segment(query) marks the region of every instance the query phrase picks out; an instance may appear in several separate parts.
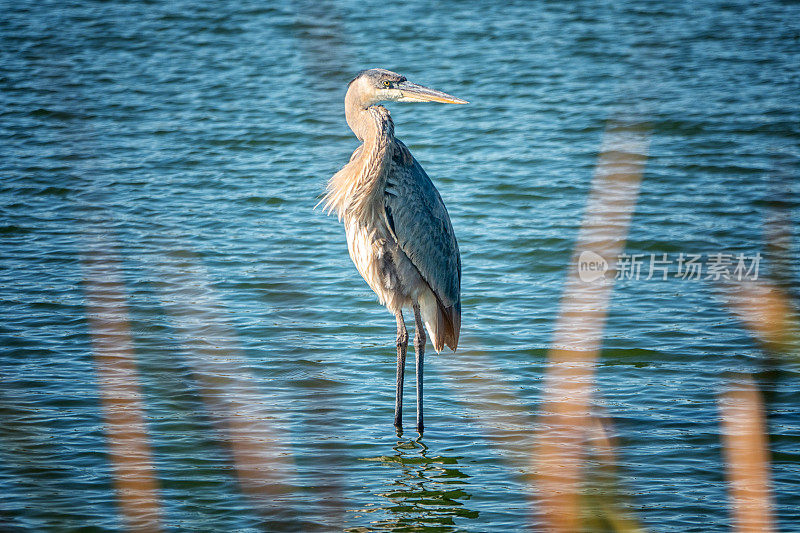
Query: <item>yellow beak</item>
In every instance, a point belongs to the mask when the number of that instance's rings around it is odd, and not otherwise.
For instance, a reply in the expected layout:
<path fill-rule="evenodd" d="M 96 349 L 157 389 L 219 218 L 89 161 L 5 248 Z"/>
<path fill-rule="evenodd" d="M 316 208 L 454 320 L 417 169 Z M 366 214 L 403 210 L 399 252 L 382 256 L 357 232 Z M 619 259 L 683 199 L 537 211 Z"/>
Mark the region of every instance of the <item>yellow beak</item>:
<path fill-rule="evenodd" d="M 401 91 L 402 97 L 397 101 L 406 102 L 436 102 L 454 104 L 465 104 L 469 103 L 468 101 L 458 98 L 443 92 L 432 89 L 413 83 L 407 81 L 403 81 L 396 86 Z"/>

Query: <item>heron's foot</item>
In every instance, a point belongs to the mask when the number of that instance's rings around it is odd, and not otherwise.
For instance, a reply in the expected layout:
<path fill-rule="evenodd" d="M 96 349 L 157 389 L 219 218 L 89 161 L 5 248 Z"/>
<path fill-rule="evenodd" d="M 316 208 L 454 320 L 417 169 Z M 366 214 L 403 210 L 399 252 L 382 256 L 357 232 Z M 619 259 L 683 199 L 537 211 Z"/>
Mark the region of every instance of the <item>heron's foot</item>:
<path fill-rule="evenodd" d="M 401 425 L 399 425 L 395 424 L 396 435 L 397 437 L 401 437 L 403 434 L 403 430 Z"/>

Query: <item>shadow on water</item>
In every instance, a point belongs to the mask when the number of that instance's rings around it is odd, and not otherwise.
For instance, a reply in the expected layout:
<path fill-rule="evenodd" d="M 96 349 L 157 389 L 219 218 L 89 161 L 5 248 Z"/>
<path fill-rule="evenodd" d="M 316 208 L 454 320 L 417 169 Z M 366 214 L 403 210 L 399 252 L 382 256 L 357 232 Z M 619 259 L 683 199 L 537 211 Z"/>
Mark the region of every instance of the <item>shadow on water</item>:
<path fill-rule="evenodd" d="M 458 468 L 459 457 L 451 457 L 429 454 L 429 448 L 420 440 L 400 440 L 393 448 L 394 454 L 364 459 L 377 462 L 395 471 L 394 482 L 383 488 L 376 495 L 388 500 L 384 505 L 357 511 L 357 513 L 378 513 L 382 511 L 387 517 L 373 521 L 370 528 L 357 527 L 346 530 L 353 533 L 372 530 L 389 531 L 412 531 L 443 532 L 456 530 L 455 518 L 476 519 L 480 512 L 464 507 L 464 502 L 472 497 L 466 490 L 469 477 Z"/>

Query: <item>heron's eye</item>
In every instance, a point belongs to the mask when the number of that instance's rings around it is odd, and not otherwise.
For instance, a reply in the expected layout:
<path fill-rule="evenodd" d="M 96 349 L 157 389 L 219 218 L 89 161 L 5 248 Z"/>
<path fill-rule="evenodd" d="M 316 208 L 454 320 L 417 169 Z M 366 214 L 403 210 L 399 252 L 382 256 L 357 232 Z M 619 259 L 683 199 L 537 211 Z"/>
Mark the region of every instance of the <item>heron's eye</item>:
<path fill-rule="evenodd" d="M 383 86 L 386 88 L 391 88 L 393 84 L 392 83 L 392 82 L 388 80 L 384 80 L 383 82 Z"/>

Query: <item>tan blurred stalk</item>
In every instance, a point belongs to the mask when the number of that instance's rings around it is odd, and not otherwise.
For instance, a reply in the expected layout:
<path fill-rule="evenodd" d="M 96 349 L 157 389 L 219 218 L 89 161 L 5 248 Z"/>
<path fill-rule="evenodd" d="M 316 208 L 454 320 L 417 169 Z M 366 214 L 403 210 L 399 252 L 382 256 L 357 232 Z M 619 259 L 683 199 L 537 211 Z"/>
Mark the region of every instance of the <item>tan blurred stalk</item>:
<path fill-rule="evenodd" d="M 140 389 L 132 338 L 128 318 L 127 299 L 120 273 L 118 258 L 107 243 L 98 237 L 89 243 L 89 250 L 82 259 L 88 318 L 108 443 L 109 456 L 112 467 L 117 498 L 124 521 L 129 530 L 151 532 L 161 531 L 161 513 L 156 475 L 153 465 L 144 412 L 144 403 Z"/>
<path fill-rule="evenodd" d="M 791 214 L 783 198 L 792 196 L 788 181 L 778 180 L 773 182 L 775 197 L 770 201 L 771 207 L 765 220 L 765 240 L 770 269 L 768 277 L 726 284 L 721 287 L 732 312 L 759 343 L 764 353 L 764 362 L 773 367 L 783 359 L 796 362 L 800 359 L 800 318 L 796 299 L 791 290 L 793 286 L 792 229 Z M 764 399 L 751 375 L 745 375 L 731 381 L 729 389 L 720 395 L 719 402 L 722 417 L 723 443 L 734 527 L 737 532 L 769 532 L 774 530 L 773 503 L 771 483 L 769 442 L 765 418 Z"/>
<path fill-rule="evenodd" d="M 730 389 L 719 396 L 723 433 L 723 443 L 734 527 L 735 531 L 745 533 L 768 533 L 774 530 L 774 522 L 772 514 L 772 500 L 770 484 L 770 464 L 763 407 L 760 393 L 750 376 L 743 376 L 730 384 Z"/>
<path fill-rule="evenodd" d="M 744 281 L 728 288 L 727 292 L 729 304 L 733 312 L 742 322 L 749 331 L 762 345 L 767 352 L 774 354 L 781 354 L 798 356 L 798 322 L 794 307 L 788 294 L 781 288 L 766 279 L 755 281 Z"/>
<path fill-rule="evenodd" d="M 164 258 L 157 266 L 161 289 L 161 303 L 170 318 L 197 381 L 198 389 L 212 420 L 225 437 L 231 453 L 240 487 L 254 505 L 256 511 L 277 528 L 290 528 L 296 517 L 282 496 L 292 493 L 291 479 L 294 474 L 294 466 L 287 436 L 277 428 L 275 422 L 282 416 L 261 387 L 263 383 L 248 370 L 253 363 L 243 352 L 222 304 L 217 300 L 207 272 L 197 256 L 190 252 L 180 252 Z"/>
<path fill-rule="evenodd" d="M 611 122 L 606 131 L 582 224 L 572 257 L 549 354 L 537 441 L 534 454 L 534 469 L 539 497 L 539 511 L 546 531 L 572 533 L 582 530 L 581 490 L 587 442 L 592 431 L 593 421 L 590 412 L 596 359 L 600 351 L 608 304 L 613 284 L 613 275 L 617 257 L 624 249 L 631 217 L 634 210 L 648 145 L 647 132 L 641 127 Z M 582 253 L 588 251 L 602 257 L 611 268 L 604 276 L 590 282 L 581 280 L 577 264 Z"/>
<path fill-rule="evenodd" d="M 741 532 L 769 532 L 774 530 L 773 508 L 770 478 L 770 457 L 762 396 L 751 376 L 743 376 L 730 383 L 729 390 L 720 395 L 719 402 L 722 416 L 723 444 L 734 528 Z M 767 357 L 773 358 L 777 356 L 798 358 L 797 317 L 790 297 L 783 289 L 765 278 L 755 281 L 746 281 L 725 287 L 729 306 L 753 337 L 759 341 Z"/>

